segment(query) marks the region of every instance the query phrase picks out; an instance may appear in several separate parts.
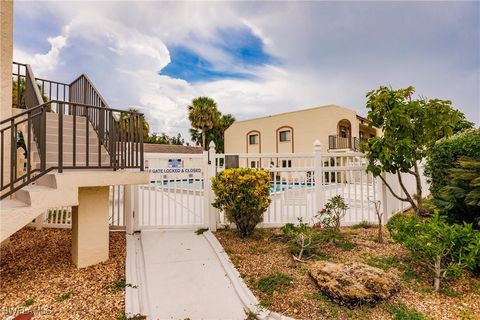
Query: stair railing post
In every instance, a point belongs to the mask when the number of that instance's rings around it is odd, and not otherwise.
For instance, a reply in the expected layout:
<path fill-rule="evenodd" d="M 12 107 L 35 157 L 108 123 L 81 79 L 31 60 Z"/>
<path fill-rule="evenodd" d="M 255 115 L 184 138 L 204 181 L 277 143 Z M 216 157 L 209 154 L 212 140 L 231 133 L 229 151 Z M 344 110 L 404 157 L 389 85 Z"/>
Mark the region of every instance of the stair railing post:
<path fill-rule="evenodd" d="M 144 122 L 143 124 L 144 118 L 143 120 L 143 115 L 140 115 L 140 124 L 139 128 L 140 140 L 140 170 L 143 171 L 144 171 L 144 147 L 143 142 L 144 144 L 143 128 Z"/>
<path fill-rule="evenodd" d="M 63 172 L 63 130 L 63 103 L 59 103 L 58 106 L 58 172 L 61 173 Z"/>

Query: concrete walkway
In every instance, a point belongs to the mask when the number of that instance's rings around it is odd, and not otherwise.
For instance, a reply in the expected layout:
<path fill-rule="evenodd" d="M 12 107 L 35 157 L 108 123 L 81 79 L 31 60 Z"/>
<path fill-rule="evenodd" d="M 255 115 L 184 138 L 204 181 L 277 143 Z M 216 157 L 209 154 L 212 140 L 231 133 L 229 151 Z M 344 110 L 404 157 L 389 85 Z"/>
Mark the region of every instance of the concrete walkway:
<path fill-rule="evenodd" d="M 127 315 L 129 311 L 128 295 L 137 290 L 141 298 L 149 301 L 140 301 L 143 313 L 150 319 L 246 319 L 245 312 L 241 301 L 234 289 L 214 250 L 203 235 L 196 235 L 193 230 L 172 231 L 144 230 L 137 239 L 141 241 L 140 246 L 136 246 L 136 255 L 131 253 L 133 246 L 127 246 L 127 260 L 133 256 L 137 259 L 136 268 L 144 269 L 144 275 L 132 276 L 127 263 L 127 283 L 137 284 L 138 288 L 130 288 L 127 292 Z"/>

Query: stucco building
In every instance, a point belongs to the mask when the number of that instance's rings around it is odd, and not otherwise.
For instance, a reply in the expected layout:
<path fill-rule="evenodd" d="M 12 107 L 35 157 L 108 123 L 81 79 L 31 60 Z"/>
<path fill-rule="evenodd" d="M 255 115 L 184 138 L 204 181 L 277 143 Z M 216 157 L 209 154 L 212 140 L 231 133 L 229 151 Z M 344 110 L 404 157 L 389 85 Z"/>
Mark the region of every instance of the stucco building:
<path fill-rule="evenodd" d="M 378 130 L 369 126 L 369 120 L 360 116 L 353 110 L 336 105 L 323 106 L 277 114 L 253 119 L 236 122 L 225 131 L 225 153 L 295 153 L 312 152 L 314 141 L 318 139 L 321 143 L 323 151 L 358 151 L 359 142 L 370 137 L 378 134 Z"/>

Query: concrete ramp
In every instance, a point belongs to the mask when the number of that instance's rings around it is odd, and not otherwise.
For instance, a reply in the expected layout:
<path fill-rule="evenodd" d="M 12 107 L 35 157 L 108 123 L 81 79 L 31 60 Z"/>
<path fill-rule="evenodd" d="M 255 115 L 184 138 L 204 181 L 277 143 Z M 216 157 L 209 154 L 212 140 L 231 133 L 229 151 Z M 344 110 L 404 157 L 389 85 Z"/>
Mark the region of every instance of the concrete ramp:
<path fill-rule="evenodd" d="M 127 271 L 127 283 L 130 283 L 137 288 L 127 288 L 126 305 L 126 313 L 130 315 L 139 313 L 146 315 L 150 319 L 246 319 L 244 307 L 231 282 L 217 256 L 205 237 L 201 235 L 196 235 L 193 230 L 178 230 L 172 231 L 150 230 L 143 230 L 136 240 L 132 235 L 127 241 L 135 241 L 139 242 L 136 246 L 137 250 L 136 254 L 132 251 L 135 245 L 127 245 Z M 132 258 L 136 258 L 136 267 L 129 262 Z M 132 299 L 132 295 L 140 295 L 141 299 Z M 134 268 L 140 270 L 140 274 L 132 272 Z"/>

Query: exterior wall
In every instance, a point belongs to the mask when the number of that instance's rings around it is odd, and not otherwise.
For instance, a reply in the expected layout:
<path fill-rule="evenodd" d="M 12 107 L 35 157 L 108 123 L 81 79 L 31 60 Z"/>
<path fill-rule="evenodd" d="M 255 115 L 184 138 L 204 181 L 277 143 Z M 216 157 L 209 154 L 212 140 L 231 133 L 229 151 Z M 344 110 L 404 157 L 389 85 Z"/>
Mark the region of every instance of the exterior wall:
<path fill-rule="evenodd" d="M 290 112 L 249 120 L 236 122 L 225 131 L 225 153 L 246 153 L 248 148 L 248 153 L 254 153 L 261 149 L 261 153 L 294 153 L 312 152 L 313 143 L 317 139 L 321 141 L 322 148 L 325 152 L 328 148 L 328 135 L 338 135 L 338 122 L 343 119 L 348 120 L 351 124 L 351 137 L 359 137 L 359 122 L 356 112 L 350 109 L 334 105 L 328 105 L 326 106 Z M 247 133 L 254 131 L 258 131 L 261 137 L 259 146 L 248 145 L 248 140 Z M 285 129 L 291 129 L 291 142 L 279 142 L 278 133 Z"/>
<path fill-rule="evenodd" d="M 9 118 L 12 114 L 12 76 L 13 42 L 13 1 L 0 1 L 0 81 L 0 119 L 4 119 Z M 7 170 L 10 166 L 10 136 L 7 135 L 3 137 L 5 142 L 4 149 L 4 157 L 2 160 L 2 164 L 4 167 L 4 181 L 9 181 L 9 170 Z"/>

